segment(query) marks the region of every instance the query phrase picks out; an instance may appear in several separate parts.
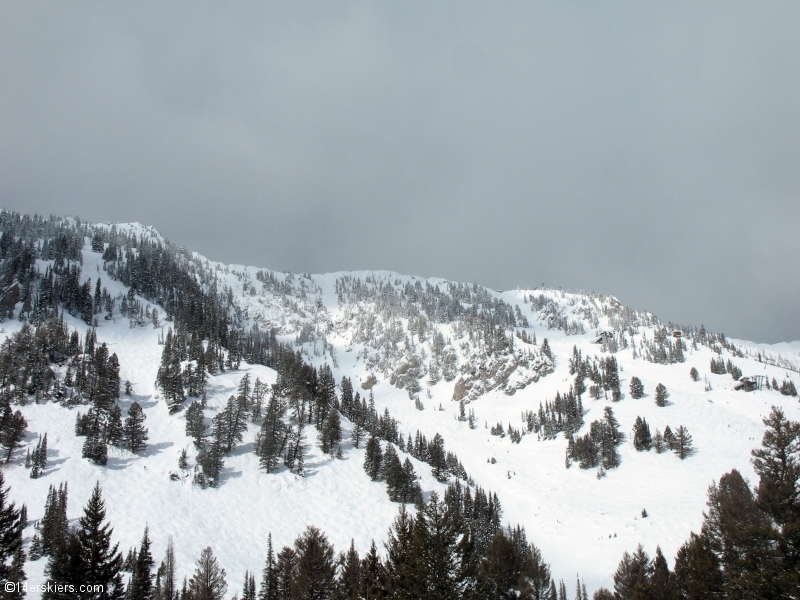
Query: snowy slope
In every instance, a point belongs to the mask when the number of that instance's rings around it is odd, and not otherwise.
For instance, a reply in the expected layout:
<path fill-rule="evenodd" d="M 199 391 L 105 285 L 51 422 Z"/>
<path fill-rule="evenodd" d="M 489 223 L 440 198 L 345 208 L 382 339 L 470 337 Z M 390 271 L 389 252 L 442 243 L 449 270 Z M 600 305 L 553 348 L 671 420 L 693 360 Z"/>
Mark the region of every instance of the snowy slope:
<path fill-rule="evenodd" d="M 492 360 L 454 324 L 427 324 L 440 331 L 459 362 L 459 380 L 434 382 L 425 375 L 433 341 L 410 331 L 412 319 L 378 306 L 375 296 L 342 293 L 343 282 L 359 281 L 366 287 L 434 287 L 446 293 L 450 282 L 375 271 L 296 276 L 243 266 L 215 263 L 195 254 L 191 262 L 229 293 L 243 323 L 276 328 L 283 341 L 294 343 L 314 365 L 332 364 L 337 381 L 347 374 L 356 387 L 372 373 L 378 381 L 373 390 L 378 411 L 388 408 L 405 433 L 443 434 L 447 449 L 455 451 L 476 483 L 499 494 L 506 522 L 523 524 L 553 570 L 553 576 L 571 582 L 579 571 L 589 589 L 607 585 L 623 551 L 642 543 L 651 555 L 658 543 L 670 561 L 691 530 L 700 528 L 708 484 L 734 467 L 754 481 L 749 451 L 759 444 L 764 429 L 761 420 L 774 404 L 783 407 L 790 419 L 800 420 L 798 401 L 774 391 L 737 392 L 729 375 L 711 375 L 708 362 L 718 355 L 706 346 L 687 349 L 684 363 L 663 365 L 633 357 L 632 348 L 616 351 L 624 395 L 620 402 L 584 398 L 584 433 L 609 403 L 628 438 L 620 449 L 622 465 L 598 480 L 596 469 L 565 468 L 566 438 L 538 442 L 536 434 L 524 436 L 519 444 L 490 434 L 486 426 L 523 427 L 522 412 L 567 391 L 572 382 L 567 361 L 575 345 L 586 357 L 607 356 L 595 342 L 598 331 L 615 331 L 622 308 L 614 298 L 540 290 L 496 291 L 482 289 L 481 293 L 516 310 L 528 321 L 513 330 L 547 340 L 556 356 L 551 371 L 532 367 L 538 349 L 517 339 L 504 365 L 527 352 L 533 358 L 492 389 L 488 383 L 466 398 L 480 425 L 475 431 L 457 419 L 460 404 L 452 400 L 458 381 Z M 32 481 L 23 466 L 24 448 L 5 472 L 14 500 L 27 503 L 31 522 L 41 517 L 48 486 L 70 482 L 69 518 L 78 518 L 96 480 L 102 483 L 109 515 L 122 550 L 138 543 L 146 522 L 150 527 L 154 557 L 161 558 L 169 535 L 174 538 L 180 573 L 190 575 L 201 549 L 210 544 L 228 574 L 229 594 L 239 590 L 245 570 L 261 572 L 269 531 L 277 547 L 290 543 L 310 523 L 324 530 L 339 551 L 353 538 L 360 553 L 367 550 L 371 540 L 382 541 L 398 507 L 389 501 L 383 484 L 370 481 L 362 468 L 364 451 L 343 443 L 344 460 L 332 460 L 316 449 L 314 428 L 308 430 L 307 476 L 302 479 L 285 471 L 266 475 L 251 450 L 257 426 L 250 425 L 243 444 L 227 457 L 219 489 L 199 489 L 176 465 L 182 447 L 194 455 L 182 414 L 170 415 L 154 384 L 162 349 L 157 340 L 162 331 L 151 326 L 130 328 L 126 319 L 100 322 L 97 337 L 119 355 L 122 379 L 134 383 L 134 396 L 121 398 L 123 414 L 133 399 L 145 408 L 150 437 L 147 452 L 138 456 L 110 447 L 108 467 L 98 467 L 81 458 L 82 439 L 74 436 L 75 411 L 51 403 L 22 407 L 29 424 L 28 443 L 32 448 L 39 434 L 48 432 L 51 463 L 43 477 Z M 800 343 L 769 346 L 731 340 L 744 356 L 732 358 L 745 374 L 799 382 Z M 637 415 L 646 418 L 652 429 L 685 425 L 693 436 L 696 453 L 683 461 L 671 453 L 635 452 L 629 432 Z M 242 369 L 209 378 L 209 416 L 226 402 L 245 372 L 272 384 L 276 373 L 264 366 L 242 365 Z M 401 389 L 390 383 L 413 357 L 422 358 L 419 397 L 426 409 L 417 410 L 407 387 Z M 99 255 L 91 252 L 87 239 L 82 277 L 101 276 L 112 295 L 128 289 L 104 276 Z M 652 340 L 657 319 L 644 312 L 630 341 Z M 442 490 L 425 463 L 414 462 L 424 491 Z M 373 342 L 395 323 L 406 339 L 379 347 Z M 627 392 L 633 374 L 643 380 L 647 396 L 634 401 Z M 663 383 L 670 392 L 669 405 L 660 409 L 652 400 L 656 384 Z M 555 317 L 583 327 L 584 334 L 569 335 L 553 326 Z M 43 581 L 44 559 L 26 566 L 31 584 Z M 535 295 L 550 299 L 547 307 L 535 310 L 525 298 Z M 22 325 L 6 320 L 0 335 L 8 336 Z M 135 224 L 124 227 L 158 237 L 155 231 Z M 700 371 L 700 382 L 689 379 L 691 366 Z M 69 324 L 83 332 L 86 325 L 72 318 Z M 177 471 L 181 481 L 169 479 Z"/>

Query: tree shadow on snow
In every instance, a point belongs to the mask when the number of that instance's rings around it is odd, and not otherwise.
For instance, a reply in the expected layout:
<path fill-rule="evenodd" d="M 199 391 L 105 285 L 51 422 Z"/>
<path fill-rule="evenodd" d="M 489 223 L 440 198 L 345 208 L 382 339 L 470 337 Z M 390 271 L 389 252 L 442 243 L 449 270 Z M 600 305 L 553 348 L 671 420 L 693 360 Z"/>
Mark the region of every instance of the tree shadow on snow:
<path fill-rule="evenodd" d="M 170 447 L 176 444 L 173 442 L 161 442 L 154 444 L 148 444 L 144 452 L 142 452 L 140 456 L 153 456 L 159 454 L 163 450 Z"/>
<path fill-rule="evenodd" d="M 223 468 L 220 474 L 219 486 L 222 486 L 228 480 L 242 477 L 243 473 L 242 470 L 227 469 Z"/>
<path fill-rule="evenodd" d="M 114 457 L 108 457 L 107 460 L 106 468 L 114 470 L 121 470 L 131 465 L 134 460 L 133 457 L 126 458 Z"/>
<path fill-rule="evenodd" d="M 229 453 L 229 456 L 238 456 L 254 452 L 254 443 L 250 442 L 236 447 Z"/>

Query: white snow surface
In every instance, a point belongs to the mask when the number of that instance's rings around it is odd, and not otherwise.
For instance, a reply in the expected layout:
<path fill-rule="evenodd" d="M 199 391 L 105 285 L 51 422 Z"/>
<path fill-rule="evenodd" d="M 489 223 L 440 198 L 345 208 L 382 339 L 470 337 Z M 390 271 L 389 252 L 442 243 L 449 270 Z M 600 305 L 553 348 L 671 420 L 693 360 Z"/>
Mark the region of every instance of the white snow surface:
<path fill-rule="evenodd" d="M 546 293 L 565 306 L 575 295 L 527 290 L 491 294 L 521 309 L 531 322 L 527 332 L 548 340 L 556 356 L 554 372 L 510 396 L 496 389 L 470 403 L 481 425 L 474 431 L 457 419 L 459 403 L 452 401 L 454 383 L 442 380 L 420 395 L 426 410 L 418 411 L 405 392 L 381 377 L 373 392 L 379 414 L 386 406 L 404 433 L 441 434 L 478 484 L 499 494 L 506 523 L 524 525 L 530 541 L 540 547 L 557 580 L 563 578 L 570 589 L 578 572 L 590 590 L 614 584 L 611 577 L 623 552 L 641 544 L 652 555 L 659 544 L 671 566 L 678 547 L 701 525 L 708 485 L 735 467 L 756 484 L 749 451 L 759 445 L 764 431 L 762 420 L 774 405 L 782 407 L 790 419 L 800 420 L 798 401 L 772 390 L 747 393 L 734 391 L 731 376 L 709 374 L 709 361 L 714 354 L 706 347 L 688 351 L 683 364 L 660 365 L 633 358 L 630 348 L 617 353 L 624 395 L 620 403 L 584 397 L 585 429 L 610 403 L 627 438 L 620 448 L 622 465 L 598 480 L 595 469 L 565 468 L 565 437 L 542 442 L 527 434 L 519 444 L 490 434 L 483 424 L 523 427 L 520 414 L 569 389 L 573 379 L 567 367 L 574 344 L 588 357 L 602 355 L 594 332 L 568 336 L 535 320 L 523 294 Z M 260 471 L 252 447 L 257 427 L 251 424 L 242 445 L 226 458 L 219 489 L 201 489 L 176 465 L 180 449 L 187 448 L 192 465 L 195 449 L 186 434 L 183 414 L 170 415 L 154 384 L 162 350 L 157 341 L 162 329 L 129 328 L 127 320 L 118 317 L 115 323 L 101 320 L 96 334 L 119 356 L 122 380 L 134 383 L 134 395 L 119 400 L 124 414 L 133 399 L 143 406 L 149 431 L 148 449 L 139 456 L 110 446 L 108 466 L 100 468 L 81 458 L 82 439 L 74 434 L 76 411 L 51 403 L 21 407 L 29 424 L 26 443 L 32 449 L 40 434 L 48 433 L 49 465 L 41 479 L 30 479 L 24 465 L 25 447 L 4 470 L 13 501 L 27 504 L 30 523 L 24 535 L 28 544 L 34 533 L 33 523 L 42 516 L 48 487 L 66 481 L 69 485 L 69 519 L 78 519 L 96 481 L 100 481 L 115 539 L 124 553 L 139 542 L 145 525 L 149 525 L 155 560 L 162 559 L 168 536 L 174 539 L 180 577 L 191 575 L 201 550 L 209 544 L 228 574 L 229 596 L 240 591 L 246 569 L 260 576 L 270 531 L 276 550 L 290 543 L 309 524 L 323 529 L 338 550 L 346 550 L 352 538 L 362 555 L 374 539 L 380 548 L 399 506 L 389 501 L 383 483 L 370 481 L 362 468 L 364 448 L 355 449 L 349 441 L 349 423 L 344 419 L 343 461 L 329 458 L 316 447 L 316 430 L 307 428 L 306 476 L 301 478 L 284 470 L 271 475 Z M 330 323 L 325 338 L 336 358 L 335 377 L 351 376 L 355 390 L 370 371 L 359 357 L 364 345 L 352 343 L 351 317 L 339 303 L 333 286 L 340 276 L 445 286 L 445 280 L 412 278 L 388 272 L 356 272 L 294 277 L 275 272 L 276 279 L 302 281 L 308 290 L 293 299 L 262 289 L 254 267 L 226 266 L 193 254 L 233 291 L 236 303 L 250 321 L 278 327 L 285 341 L 293 341 L 304 323 Z M 685 425 L 694 438 L 695 454 L 683 461 L 671 453 L 635 452 L 629 432 L 637 415 L 646 418 L 652 430 Z M 761 350 L 800 364 L 800 342 L 771 346 L 735 341 L 748 350 L 745 358 L 733 358 L 745 375 L 763 374 L 780 382 L 788 378 L 799 384 L 798 372 L 758 362 L 755 354 Z M 267 367 L 243 364 L 241 368 L 208 379 L 209 417 L 227 401 L 245 372 L 273 384 L 276 373 Z M 112 295 L 127 288 L 104 275 L 99 255 L 90 252 L 88 242 L 84 250 L 83 278 L 100 276 Z M 414 461 L 424 491 L 444 491 L 425 464 Z M 302 346 L 316 366 L 333 360 L 314 342 Z M 29 583 L 43 583 L 45 559 L 26 564 Z M 634 401 L 627 392 L 632 374 L 643 380 L 647 396 Z M 653 389 L 661 382 L 670 390 L 669 405 L 661 409 L 653 402 Z M 3 322 L 0 340 L 20 328 L 18 320 Z M 70 325 L 85 334 L 85 324 L 66 315 Z M 311 314 L 318 296 L 326 313 Z M 700 371 L 700 382 L 689 379 L 691 366 Z M 181 481 L 171 481 L 170 473 L 181 473 Z M 714 389 L 705 392 L 704 376 Z"/>

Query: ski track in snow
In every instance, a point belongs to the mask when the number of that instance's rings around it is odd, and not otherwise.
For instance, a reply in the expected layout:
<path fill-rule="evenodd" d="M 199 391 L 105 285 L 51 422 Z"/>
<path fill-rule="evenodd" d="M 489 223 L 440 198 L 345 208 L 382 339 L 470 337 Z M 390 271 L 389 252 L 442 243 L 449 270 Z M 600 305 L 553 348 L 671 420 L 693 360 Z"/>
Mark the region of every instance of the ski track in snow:
<path fill-rule="evenodd" d="M 633 358 L 629 349 L 616 353 L 624 398 L 618 403 L 584 397 L 584 433 L 591 421 L 602 418 L 604 405 L 611 404 L 626 438 L 619 449 L 622 465 L 598 481 L 595 469 L 565 468 L 565 437 L 539 442 L 534 435 L 525 435 L 519 445 L 488 433 L 496 422 L 522 429 L 521 413 L 570 389 L 568 362 L 574 344 L 588 357 L 602 355 L 591 334 L 572 336 L 531 323 L 539 341 L 547 337 L 557 357 L 556 371 L 510 397 L 496 390 L 469 404 L 480 425 L 474 431 L 458 419 L 458 404 L 452 401 L 453 383 L 442 381 L 430 388 L 431 399 L 422 394 L 425 410 L 418 412 L 406 392 L 380 380 L 373 390 L 378 413 L 387 407 L 405 436 L 419 430 L 429 438 L 441 432 L 448 450 L 455 451 L 478 485 L 499 494 L 506 524 L 522 524 L 551 567 L 554 579 L 564 579 L 570 590 L 578 572 L 590 590 L 614 584 L 611 577 L 623 552 L 642 544 L 651 557 L 659 544 L 671 566 L 678 547 L 701 525 L 708 485 L 735 467 L 754 485 L 757 481 L 750 462 L 750 450 L 760 445 L 764 428 L 761 420 L 774 404 L 783 408 L 790 419 L 800 420 L 798 401 L 775 392 L 736 393 L 731 376 L 709 374 L 709 361 L 714 354 L 706 347 L 687 351 L 685 364 L 660 365 Z M 119 399 L 124 416 L 131 401 L 139 401 L 147 414 L 148 447 L 141 456 L 109 446 L 108 466 L 98 467 L 81 458 L 83 439 L 74 435 L 75 415 L 88 407 L 68 409 L 52 403 L 22 407 L 28 423 L 27 446 L 33 449 L 39 434 L 48 433 L 49 463 L 43 476 L 33 481 L 24 467 L 25 447 L 4 470 L 13 501 L 27 504 L 30 522 L 24 538 L 30 543 L 50 485 L 69 482 L 69 520 L 78 519 L 96 481 L 100 481 L 115 539 L 123 553 L 140 542 L 145 525 L 150 525 L 153 557 L 160 563 L 170 534 L 174 539 L 179 577 L 190 576 L 201 550 L 209 544 L 227 572 L 230 595 L 240 590 L 246 569 L 260 577 L 270 531 L 276 551 L 292 542 L 308 524 L 322 528 L 338 551 L 346 550 L 352 538 L 362 556 L 374 538 L 380 550 L 399 507 L 388 500 L 384 483 L 370 481 L 362 467 L 364 452 L 349 441 L 349 422 L 343 418 L 343 460 L 330 459 L 316 447 L 316 429 L 307 427 L 306 477 L 301 478 L 287 472 L 263 473 L 252 450 L 257 427 L 251 423 L 242 444 L 226 457 L 219 489 L 201 489 L 191 483 L 191 472 L 177 469 L 178 453 L 186 447 L 192 466 L 196 449 L 185 435 L 183 413 L 170 415 L 154 384 L 163 346 L 158 345 L 159 327 L 129 328 L 126 318 L 114 323 L 101 320 L 96 334 L 119 358 L 121 379 L 134 383 L 134 395 Z M 686 425 L 694 439 L 695 454 L 683 461 L 671 453 L 635 452 L 630 431 L 637 415 L 645 418 L 653 430 Z M 268 367 L 242 364 L 242 368 L 209 378 L 207 418 L 223 407 L 245 373 L 274 384 L 276 373 Z M 333 370 L 338 382 L 343 375 L 351 376 L 355 392 L 367 371 L 356 358 L 359 345 L 346 352 L 347 340 L 331 335 L 339 366 Z M 797 385 L 798 374 L 747 359 L 733 359 L 745 374 L 763 374 L 780 382 L 789 375 Z M 99 272 L 100 256 L 84 249 L 83 278 L 100 276 L 112 295 L 128 289 Z M 323 303 L 333 316 L 339 309 L 333 286 L 340 273 L 312 277 L 323 290 Z M 735 341 L 749 347 L 787 355 L 798 361 L 800 342 L 769 346 Z M 412 458 L 424 491 L 444 491 L 425 464 Z M 43 583 L 46 558 L 25 564 L 29 584 Z M 655 387 L 660 381 L 670 390 L 669 405 L 659 409 L 652 400 Z M 631 400 L 627 385 L 632 374 L 644 381 L 646 397 Z M 520 291 L 495 294 L 530 314 Z M 18 320 L 3 322 L 0 340 L 22 327 Z M 65 314 L 69 326 L 85 334 L 86 324 Z M 234 274 L 219 274 L 230 287 L 240 287 Z M 688 372 L 693 365 L 702 374 L 700 382 L 691 381 Z M 229 266 L 230 271 L 256 273 L 255 267 Z M 714 390 L 705 393 L 703 375 L 710 379 Z M 362 279 L 377 272 L 348 273 Z M 407 280 L 419 280 L 388 273 L 378 274 Z M 181 481 L 169 479 L 177 471 Z"/>

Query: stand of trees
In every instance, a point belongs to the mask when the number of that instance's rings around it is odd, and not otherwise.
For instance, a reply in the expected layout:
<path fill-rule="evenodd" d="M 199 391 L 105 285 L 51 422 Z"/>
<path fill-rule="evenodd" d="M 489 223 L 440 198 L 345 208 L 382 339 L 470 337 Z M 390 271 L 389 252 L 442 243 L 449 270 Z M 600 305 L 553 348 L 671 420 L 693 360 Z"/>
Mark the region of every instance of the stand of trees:
<path fill-rule="evenodd" d="M 764 422 L 767 428 L 761 447 L 752 451 L 752 462 L 760 481 L 753 490 L 737 469 L 725 474 L 709 488 L 707 507 L 700 533 L 692 533 L 677 553 L 672 571 L 658 547 L 652 560 L 640 545 L 633 554 L 625 553 L 614 576 L 614 593 L 601 589 L 593 596 L 597 599 L 613 598 L 623 600 L 650 598 L 673 600 L 704 598 L 800 598 L 800 485 L 800 423 L 789 421 L 779 408 L 774 407 Z"/>

